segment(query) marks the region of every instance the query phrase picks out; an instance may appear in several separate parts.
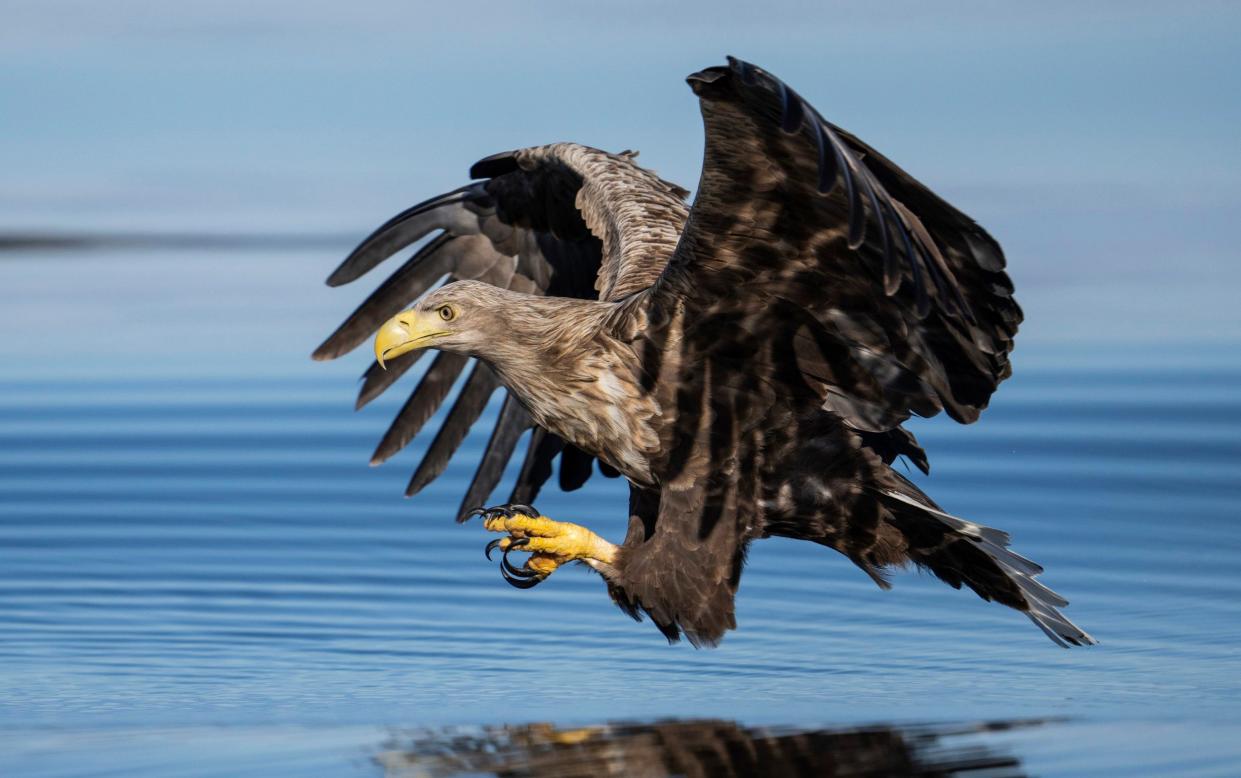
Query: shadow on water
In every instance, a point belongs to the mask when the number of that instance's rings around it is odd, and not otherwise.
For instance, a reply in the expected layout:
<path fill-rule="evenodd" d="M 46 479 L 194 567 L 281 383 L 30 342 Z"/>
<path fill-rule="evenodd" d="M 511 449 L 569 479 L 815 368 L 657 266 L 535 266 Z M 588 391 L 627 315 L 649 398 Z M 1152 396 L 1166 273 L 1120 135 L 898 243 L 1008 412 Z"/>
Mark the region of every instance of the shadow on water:
<path fill-rule="evenodd" d="M 725 776 L 922 776 L 961 776 L 994 778 L 1022 775 L 1019 760 L 978 739 L 981 735 L 1044 724 L 1039 720 L 897 727 L 879 726 L 819 730 L 788 727 L 747 727 L 731 721 L 703 719 L 634 723 L 626 722 L 562 729 L 547 723 L 419 731 L 395 735 L 375 760 L 389 778 L 443 778 L 461 775 L 529 776 L 575 778 L 686 776 L 690 778 Z"/>

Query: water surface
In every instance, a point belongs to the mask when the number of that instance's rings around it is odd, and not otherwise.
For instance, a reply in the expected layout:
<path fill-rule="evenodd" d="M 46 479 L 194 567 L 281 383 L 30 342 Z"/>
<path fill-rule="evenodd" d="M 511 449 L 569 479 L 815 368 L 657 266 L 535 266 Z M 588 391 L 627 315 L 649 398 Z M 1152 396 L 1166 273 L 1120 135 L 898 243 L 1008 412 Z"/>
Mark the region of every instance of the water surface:
<path fill-rule="evenodd" d="M 1241 204 L 1240 104 L 1225 84 L 1239 69 L 1237 10 L 1221 4 L 995 6 L 690 3 L 666 9 L 554 3 L 542 15 L 485 0 L 469 8 L 273 0 L 176 9 L 149 0 L 15 4 L 0 31 L 0 681 L 0 775 L 378 775 L 470 758 L 480 748 L 498 759 L 475 768 L 517 769 L 567 746 L 647 757 L 650 742 L 815 743 L 816 756 L 867 738 L 985 756 L 1002 775 L 1234 775 L 1241 756 L 1241 314 L 1234 224 Z M 1046 582 L 1073 601 L 1067 613 L 1101 641 L 1094 649 L 1061 651 L 1018 614 L 910 571 L 885 593 L 834 551 L 778 539 L 755 544 L 737 601 L 739 628 L 715 651 L 672 645 L 612 607 L 597 576 L 573 567 L 532 591 L 511 590 L 481 553 L 489 533 L 450 520 L 482 449 L 494 404 L 441 479 L 412 501 L 399 497 L 436 424 L 382 469 L 365 462 L 416 375 L 358 414 L 350 409 L 366 354 L 315 364 L 308 354 L 379 279 L 332 291 L 320 281 L 368 229 L 414 201 L 459 185 L 475 158 L 515 146 L 563 140 L 642 150 L 641 162 L 690 187 L 699 171 L 701 124 L 682 76 L 734 53 L 782 75 L 831 119 L 859 133 L 989 228 L 1003 243 L 1026 315 L 1008 380 L 978 424 L 916 423 L 933 468 L 919 483 L 950 511 L 1010 531 L 1016 549 L 1047 567 Z M 545 492 L 540 509 L 619 539 L 626 509 L 623 485 L 598 478 L 576 493 Z"/>
<path fill-rule="evenodd" d="M 917 428 L 934 466 L 923 485 L 949 510 L 1010 530 L 1017 549 L 1047 566 L 1045 580 L 1072 600 L 1069 613 L 1102 642 L 1094 649 L 1058 650 L 1020 615 L 914 573 L 896 575 L 894 591 L 882 592 L 838 554 L 809 544 L 770 539 L 754 546 L 737 602 L 739 627 L 716 651 L 666 645 L 652 626 L 631 622 L 610 604 L 598 576 L 570 567 L 530 592 L 510 589 L 481 554 L 488 533 L 450 520 L 483 446 L 493 406 L 440 481 L 413 501 L 399 496 L 426 436 L 384 468 L 367 468 L 366 457 L 401 397 L 386 397 L 356 415 L 349 402 L 364 355 L 345 365 L 311 363 L 305 356 L 344 304 L 335 298 L 318 310 L 317 278 L 339 251 L 308 251 L 12 252 L 2 262 L 9 317 L 38 324 L 5 343 L 0 388 L 0 687 L 0 715 L 9 752 L 22 766 L 82 764 L 71 755 L 99 750 L 140 773 L 143 755 L 204 751 L 194 764 L 244 773 L 247 742 L 266 760 L 359 760 L 351 769 L 374 770 L 384 725 L 433 727 L 550 721 L 561 726 L 670 717 L 836 728 L 867 724 L 1068 718 L 1035 734 L 1009 736 L 1041 772 L 1075 773 L 1085 765 L 1136 765 L 1120 752 L 1073 751 L 1067 763 L 1038 764 L 1048 742 L 1140 731 L 1147 746 L 1171 757 L 1213 740 L 1238 713 L 1241 622 L 1237 463 L 1241 458 L 1241 367 L 1232 348 L 1040 343 L 1017 351 L 1015 372 L 979 425 L 921 422 Z M 598 477 L 577 493 L 545 492 L 540 509 L 615 537 L 624 534 L 624 489 Z M 1206 752 L 1203 774 L 1225 769 Z M 238 747 L 208 749 L 217 737 Z"/>

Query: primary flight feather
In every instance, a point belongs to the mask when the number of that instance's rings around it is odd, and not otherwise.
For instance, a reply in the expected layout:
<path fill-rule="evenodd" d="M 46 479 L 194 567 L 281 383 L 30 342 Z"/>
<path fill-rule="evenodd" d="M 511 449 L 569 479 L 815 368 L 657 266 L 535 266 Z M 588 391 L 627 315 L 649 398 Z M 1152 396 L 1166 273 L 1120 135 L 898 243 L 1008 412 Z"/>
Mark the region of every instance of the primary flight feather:
<path fill-rule="evenodd" d="M 885 589 L 887 568 L 913 563 L 950 584 L 1018 609 L 1061 646 L 1095 642 L 1058 610 L 1068 603 L 1036 580 L 1042 568 L 1009 550 L 1006 533 L 949 515 L 890 465 L 902 455 L 926 472 L 927 456 L 902 422 L 943 411 L 960 423 L 974 422 L 1010 371 L 1009 356 L 1021 317 L 1000 247 L 982 228 L 853 135 L 828 122 L 794 90 L 760 68 L 732 59 L 687 78 L 700 101 L 707 133 L 703 170 L 692 208 L 685 190 L 636 165 L 633 155 L 561 143 L 492 155 L 470 169 L 476 182 L 401 212 L 367 238 L 328 279 L 332 286 L 352 281 L 390 256 L 437 232 L 317 349 L 315 358 L 334 359 L 375 334 L 376 363 L 365 374 L 358 407 L 385 390 L 428 349 L 440 350 L 373 455 L 379 463 L 406 445 L 435 413 L 473 357 L 471 372 L 408 486 L 412 495 L 441 473 L 497 388 L 508 391 L 493 433 L 457 518 L 482 514 L 510 584 L 532 587 L 568 561 L 583 561 L 601 574 L 614 601 L 635 619 L 647 614 L 667 637 L 710 646 L 735 626 L 733 601 L 750 541 L 774 535 L 812 541 L 840 551 Z M 630 482 L 630 531 L 619 546 L 578 525 L 550 520 L 529 507 L 558 459 L 561 487 L 576 489 L 598 468 Z M 525 431 L 533 430 L 509 505 L 481 510 Z M 513 551 L 531 554 L 519 567 L 508 560 Z"/>

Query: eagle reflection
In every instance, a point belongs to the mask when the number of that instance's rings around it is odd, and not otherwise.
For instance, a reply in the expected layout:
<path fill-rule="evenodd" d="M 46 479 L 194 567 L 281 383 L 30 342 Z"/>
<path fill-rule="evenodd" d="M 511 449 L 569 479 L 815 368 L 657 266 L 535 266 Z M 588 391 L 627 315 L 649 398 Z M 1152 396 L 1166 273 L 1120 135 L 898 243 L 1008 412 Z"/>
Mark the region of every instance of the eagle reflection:
<path fill-rule="evenodd" d="M 463 774 L 520 777 L 583 778 L 685 776 L 689 778 L 714 778 L 718 776 L 967 776 L 973 778 L 1023 775 L 1017 759 L 979 744 L 974 736 L 1039 722 L 1010 722 L 938 727 L 872 727 L 831 730 L 748 727 L 722 720 L 679 720 L 645 724 L 618 723 L 563 730 L 547 723 L 417 732 L 396 736 L 376 758 L 389 778 L 438 778 Z"/>

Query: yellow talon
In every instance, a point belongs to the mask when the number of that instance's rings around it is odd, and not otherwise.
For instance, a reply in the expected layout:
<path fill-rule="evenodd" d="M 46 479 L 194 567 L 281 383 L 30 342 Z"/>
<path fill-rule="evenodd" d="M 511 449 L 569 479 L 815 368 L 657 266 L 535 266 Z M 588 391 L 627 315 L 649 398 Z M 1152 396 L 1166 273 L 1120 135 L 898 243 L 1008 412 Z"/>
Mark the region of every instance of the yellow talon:
<path fill-rule="evenodd" d="M 509 583 L 520 588 L 530 588 L 546 578 L 560 566 L 572 561 L 583 561 L 606 575 L 615 560 L 618 548 L 586 528 L 572 523 L 555 521 L 543 515 L 534 516 L 516 513 L 505 509 L 479 510 L 484 518 L 484 529 L 508 535 L 487 545 L 489 559 L 491 550 L 497 548 L 503 552 L 501 571 Z M 513 551 L 529 552 L 530 556 L 521 568 L 513 567 L 508 560 L 508 554 Z"/>
<path fill-rule="evenodd" d="M 519 544 L 519 548 L 535 553 L 551 555 L 562 559 L 561 563 L 577 560 L 592 560 L 606 564 L 613 564 L 617 547 L 583 526 L 556 521 L 544 516 L 533 517 L 520 515 L 510 517 L 493 516 L 484 520 L 484 528 L 490 532 L 507 533 L 510 537 L 501 540 L 499 546 L 500 550 L 508 550 L 516 539 L 524 539 L 525 543 Z"/>

